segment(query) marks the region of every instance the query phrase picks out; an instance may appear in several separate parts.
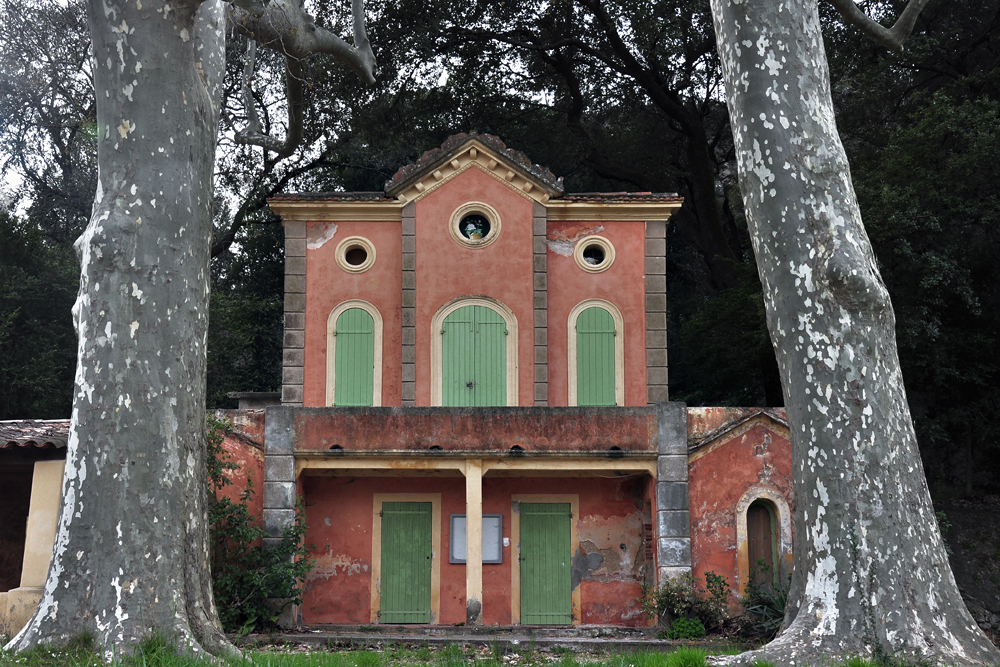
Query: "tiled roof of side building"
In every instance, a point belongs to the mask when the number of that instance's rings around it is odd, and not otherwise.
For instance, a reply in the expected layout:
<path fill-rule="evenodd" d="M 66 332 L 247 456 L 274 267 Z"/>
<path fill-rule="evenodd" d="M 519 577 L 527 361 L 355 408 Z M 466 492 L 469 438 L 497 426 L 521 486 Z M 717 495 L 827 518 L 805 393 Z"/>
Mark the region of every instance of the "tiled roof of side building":
<path fill-rule="evenodd" d="M 288 194 L 278 194 L 269 199 L 280 201 L 301 201 L 305 200 L 324 201 L 391 201 L 391 199 L 386 197 L 384 193 L 380 191 L 361 191 L 353 192 L 332 191 L 328 192 L 312 192 Z"/>
<path fill-rule="evenodd" d="M 68 439 L 70 420 L 24 420 L 0 421 L 0 450 L 15 447 L 66 448 Z"/>
<path fill-rule="evenodd" d="M 623 202 L 672 202 L 683 201 L 682 197 L 675 193 L 631 192 L 586 192 L 582 193 L 567 193 L 555 199 L 563 201 L 598 202 L 612 203 Z"/>
<path fill-rule="evenodd" d="M 385 185 L 385 192 L 392 196 L 401 191 L 412 181 L 437 164 L 446 160 L 450 154 L 463 146 L 471 140 L 475 140 L 513 163 L 518 167 L 555 191 L 562 192 L 563 179 L 554 175 L 548 168 L 533 163 L 523 152 L 509 148 L 496 136 L 483 133 L 472 132 L 468 133 L 459 133 L 448 137 L 440 147 L 427 151 L 415 162 L 400 168 Z"/>

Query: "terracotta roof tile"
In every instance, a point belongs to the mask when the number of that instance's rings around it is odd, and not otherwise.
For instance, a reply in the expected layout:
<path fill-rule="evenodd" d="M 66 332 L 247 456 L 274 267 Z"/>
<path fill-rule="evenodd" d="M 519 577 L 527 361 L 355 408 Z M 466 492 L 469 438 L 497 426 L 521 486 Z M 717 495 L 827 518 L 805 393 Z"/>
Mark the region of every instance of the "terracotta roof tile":
<path fill-rule="evenodd" d="M 391 199 L 386 197 L 384 193 L 380 191 L 373 192 L 369 191 L 346 192 L 338 191 L 332 191 L 330 192 L 313 192 L 289 194 L 281 194 L 271 197 L 270 200 L 283 201 L 301 201 L 305 200 L 326 201 L 391 201 Z"/>
<path fill-rule="evenodd" d="M 70 420 L 26 420 L 0 421 L 0 449 L 4 449 L 16 447 L 63 448 L 67 447 Z"/>

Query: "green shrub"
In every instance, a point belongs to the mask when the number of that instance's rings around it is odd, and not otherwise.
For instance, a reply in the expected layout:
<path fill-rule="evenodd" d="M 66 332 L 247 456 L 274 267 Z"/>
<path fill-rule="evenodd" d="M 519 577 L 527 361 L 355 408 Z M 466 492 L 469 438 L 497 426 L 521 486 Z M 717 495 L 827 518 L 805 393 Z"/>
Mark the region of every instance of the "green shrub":
<path fill-rule="evenodd" d="M 212 572 L 214 596 L 220 619 L 226 631 L 244 633 L 276 626 L 276 620 L 286 606 L 301 603 L 301 585 L 312 566 L 304 540 L 306 530 L 304 507 L 300 501 L 297 507 L 294 525 L 285 529 L 280 544 L 264 548 L 261 543 L 266 534 L 256 518 L 250 513 L 248 504 L 254 493 L 252 481 L 248 474 L 246 487 L 236 503 L 225 497 L 216 499 L 218 492 L 232 483 L 225 472 L 239 468 L 222 446 L 225 435 L 232 425 L 208 415 L 207 462 L 210 487 L 209 523 L 212 548 Z"/>
<path fill-rule="evenodd" d="M 711 630 L 720 629 L 728 617 L 727 602 L 730 588 L 724 577 L 713 572 L 705 571 L 705 587 L 701 588 L 701 580 L 687 575 L 670 578 L 664 581 L 658 589 L 647 586 L 643 588 L 642 605 L 647 616 L 656 618 L 668 624 L 677 619 L 688 617 L 697 618 L 705 629 Z"/>
<path fill-rule="evenodd" d="M 758 584 L 754 582 L 755 578 L 752 573 L 744 594 L 740 600 L 744 613 L 740 625 L 741 634 L 770 641 L 778 632 L 784 620 L 785 612 L 789 589 L 789 584 Z M 761 560 L 757 565 L 757 571 L 764 575 L 768 572 L 768 566 Z"/>
<path fill-rule="evenodd" d="M 675 640 L 686 639 L 697 639 L 705 636 L 706 632 L 705 627 L 699 618 L 691 618 L 681 617 L 673 620 L 667 633 L 667 639 Z"/>

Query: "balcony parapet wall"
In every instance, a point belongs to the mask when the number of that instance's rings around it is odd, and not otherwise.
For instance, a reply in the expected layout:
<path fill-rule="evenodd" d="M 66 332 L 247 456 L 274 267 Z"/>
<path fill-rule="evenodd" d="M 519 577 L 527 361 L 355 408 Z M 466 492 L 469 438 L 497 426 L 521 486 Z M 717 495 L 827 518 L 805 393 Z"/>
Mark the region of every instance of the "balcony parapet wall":
<path fill-rule="evenodd" d="M 386 451 L 442 451 L 492 453 L 518 447 L 527 455 L 538 452 L 606 452 L 612 448 L 627 452 L 657 453 L 660 429 L 656 407 L 558 408 L 533 407 L 453 408 L 446 407 L 318 408 L 295 408 L 284 406 L 268 408 L 268 425 L 275 419 L 288 425 L 291 442 L 284 446 L 295 452 L 341 450 L 345 452 Z"/>

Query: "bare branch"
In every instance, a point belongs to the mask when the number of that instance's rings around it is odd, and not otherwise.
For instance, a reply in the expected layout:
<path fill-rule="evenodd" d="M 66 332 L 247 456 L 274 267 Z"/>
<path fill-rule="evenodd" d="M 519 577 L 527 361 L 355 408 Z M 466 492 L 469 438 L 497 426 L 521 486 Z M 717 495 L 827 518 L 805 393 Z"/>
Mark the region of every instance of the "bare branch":
<path fill-rule="evenodd" d="M 316 53 L 331 54 L 352 69 L 368 84 L 374 83 L 375 59 L 366 30 L 364 7 L 364 0 L 352 0 L 353 47 L 335 34 L 316 25 L 312 16 L 306 12 L 300 0 L 272 0 L 265 5 L 259 0 L 234 0 L 230 7 L 230 19 L 237 32 L 251 40 L 244 72 L 243 94 L 247 117 L 248 127 L 236 134 L 235 141 L 239 144 L 260 146 L 276 154 L 278 160 L 289 157 L 303 139 L 304 96 L 302 82 L 302 61 Z M 286 61 L 286 88 L 288 104 L 288 125 L 284 140 L 262 133 L 250 84 L 253 72 L 256 42 L 285 55 Z"/>
<path fill-rule="evenodd" d="M 234 141 L 239 144 L 259 146 L 276 154 L 279 160 L 290 156 L 302 140 L 303 134 L 303 117 L 304 99 L 300 61 L 291 57 L 286 57 L 286 73 L 285 82 L 288 112 L 288 125 L 285 138 L 281 139 L 262 133 L 250 84 L 255 52 L 254 41 L 248 51 L 247 62 L 244 72 L 243 94 L 248 118 L 248 127 L 234 135 Z"/>
<path fill-rule="evenodd" d="M 910 0 L 892 28 L 887 28 L 875 21 L 857 6 L 853 0 L 827 0 L 834 6 L 845 21 L 856 26 L 879 43 L 893 51 L 902 52 L 904 43 L 912 33 L 917 17 L 930 0 Z"/>

